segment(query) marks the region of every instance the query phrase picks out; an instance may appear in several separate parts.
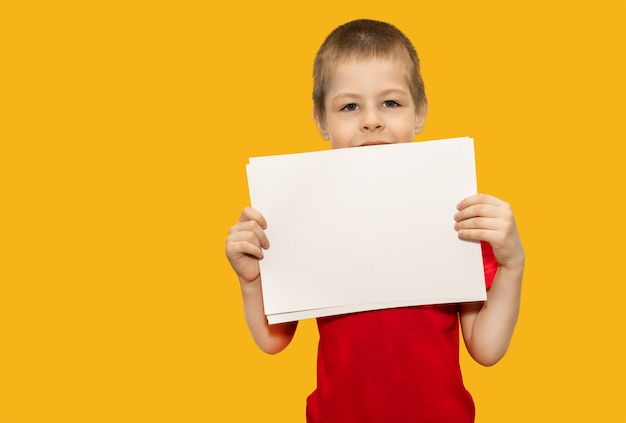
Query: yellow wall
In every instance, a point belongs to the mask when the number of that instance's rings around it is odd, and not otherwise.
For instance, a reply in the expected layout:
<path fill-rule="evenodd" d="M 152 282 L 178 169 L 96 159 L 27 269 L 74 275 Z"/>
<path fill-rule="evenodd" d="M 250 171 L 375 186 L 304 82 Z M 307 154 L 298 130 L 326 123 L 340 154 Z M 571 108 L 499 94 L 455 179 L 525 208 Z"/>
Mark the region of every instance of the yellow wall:
<path fill-rule="evenodd" d="M 623 216 L 625 67 L 623 63 L 625 3 L 617 1 L 438 2 L 360 1 L 245 2 L 121 1 L 4 1 L 0 3 L 0 181 L 1 186 L 0 323 L 0 422 L 273 422 L 303 422 L 305 398 L 315 385 L 316 328 L 312 321 L 304 322 L 289 349 L 274 357 L 258 352 L 245 328 L 237 282 L 223 254 L 226 233 L 248 201 L 244 167 L 249 156 L 327 149 L 310 119 L 311 63 L 316 50 L 329 30 L 350 19 L 366 17 L 390 21 L 406 32 L 420 52 L 431 112 L 420 140 L 469 135 L 476 139 L 479 187 L 512 203 L 528 256 L 521 319 L 508 355 L 494 368 L 481 368 L 462 355 L 466 383 L 477 403 L 477 422 L 626 422 L 623 404 L 624 359 L 624 220 Z"/>

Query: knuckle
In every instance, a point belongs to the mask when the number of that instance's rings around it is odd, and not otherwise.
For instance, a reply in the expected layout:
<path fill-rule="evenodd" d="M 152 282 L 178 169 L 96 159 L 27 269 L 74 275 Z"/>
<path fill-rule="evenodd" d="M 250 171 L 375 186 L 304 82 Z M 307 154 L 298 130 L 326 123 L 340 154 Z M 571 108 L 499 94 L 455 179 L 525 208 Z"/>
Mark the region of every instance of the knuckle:
<path fill-rule="evenodd" d="M 508 220 L 504 225 L 505 233 L 510 233 L 512 231 L 513 227 L 512 221 Z"/>
<path fill-rule="evenodd" d="M 244 208 L 241 214 L 241 216 L 240 220 L 243 221 L 250 219 L 250 217 L 252 213 L 252 208 L 249 206 L 248 206 Z"/>
<path fill-rule="evenodd" d="M 250 227 L 251 231 L 252 230 L 262 229 L 261 228 L 259 224 L 256 220 L 249 220 L 248 223 Z"/>
<path fill-rule="evenodd" d="M 248 242 L 254 242 L 255 238 L 256 240 L 256 236 L 253 232 L 249 231 L 245 231 L 247 232 L 244 232 L 244 240 Z"/>

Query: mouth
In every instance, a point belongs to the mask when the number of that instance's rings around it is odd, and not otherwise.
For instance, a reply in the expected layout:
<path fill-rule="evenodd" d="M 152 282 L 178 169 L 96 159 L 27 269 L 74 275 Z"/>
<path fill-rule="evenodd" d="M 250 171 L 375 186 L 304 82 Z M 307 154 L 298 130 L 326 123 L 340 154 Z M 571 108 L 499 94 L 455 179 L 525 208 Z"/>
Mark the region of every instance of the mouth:
<path fill-rule="evenodd" d="M 380 145 L 387 144 L 391 144 L 390 142 L 382 141 L 368 141 L 364 143 L 359 145 L 360 147 L 369 146 Z"/>

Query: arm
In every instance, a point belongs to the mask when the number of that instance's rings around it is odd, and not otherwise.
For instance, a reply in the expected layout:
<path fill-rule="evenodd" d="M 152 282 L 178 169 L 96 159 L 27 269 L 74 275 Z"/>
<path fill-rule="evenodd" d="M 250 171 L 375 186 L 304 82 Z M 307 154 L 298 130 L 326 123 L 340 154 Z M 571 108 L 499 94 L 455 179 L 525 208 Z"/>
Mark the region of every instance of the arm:
<path fill-rule="evenodd" d="M 482 193 L 465 198 L 458 206 L 458 212 L 455 216 L 455 226 L 460 238 L 488 242 L 492 245 L 495 257 L 499 265 L 491 288 L 487 293 L 487 298 L 485 302 L 460 304 L 460 320 L 464 340 L 469 353 L 479 363 L 488 366 L 495 364 L 503 357 L 507 350 L 519 315 L 522 279 L 525 262 L 525 256 L 511 208 L 508 204 L 497 198 Z"/>
<path fill-rule="evenodd" d="M 261 278 L 258 260 L 263 257 L 263 250 L 269 248 L 269 241 L 264 231 L 267 226 L 265 219 L 260 213 L 251 207 L 247 207 L 243 211 L 237 223 L 230 228 L 226 243 L 226 255 L 239 280 L 241 289 L 245 315 L 247 324 L 254 341 L 261 350 L 270 354 L 274 354 L 283 350 L 291 341 L 297 327 L 297 322 L 269 325 L 265 316 L 263 304 Z"/>

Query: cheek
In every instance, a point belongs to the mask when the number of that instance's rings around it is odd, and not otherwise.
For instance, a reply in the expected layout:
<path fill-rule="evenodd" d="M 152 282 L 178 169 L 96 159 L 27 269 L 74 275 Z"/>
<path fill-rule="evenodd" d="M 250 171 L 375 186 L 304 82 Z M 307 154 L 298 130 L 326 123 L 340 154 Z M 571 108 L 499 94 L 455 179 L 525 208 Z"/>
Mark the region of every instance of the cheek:
<path fill-rule="evenodd" d="M 349 125 L 345 122 L 337 121 L 333 121 L 329 126 L 329 134 L 332 142 L 333 148 L 341 148 L 349 146 L 354 132 Z"/>
<path fill-rule="evenodd" d="M 415 133 L 415 120 L 413 116 L 405 116 L 398 120 L 395 128 L 397 128 L 395 135 L 400 139 L 407 141 L 413 141 Z"/>
<path fill-rule="evenodd" d="M 331 145 L 333 149 L 344 148 L 350 147 L 351 143 L 349 138 L 335 135 L 336 136 L 331 136 L 330 141 L 331 141 Z"/>

